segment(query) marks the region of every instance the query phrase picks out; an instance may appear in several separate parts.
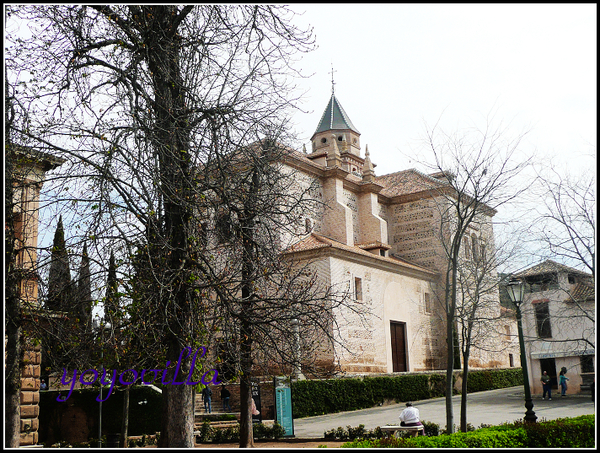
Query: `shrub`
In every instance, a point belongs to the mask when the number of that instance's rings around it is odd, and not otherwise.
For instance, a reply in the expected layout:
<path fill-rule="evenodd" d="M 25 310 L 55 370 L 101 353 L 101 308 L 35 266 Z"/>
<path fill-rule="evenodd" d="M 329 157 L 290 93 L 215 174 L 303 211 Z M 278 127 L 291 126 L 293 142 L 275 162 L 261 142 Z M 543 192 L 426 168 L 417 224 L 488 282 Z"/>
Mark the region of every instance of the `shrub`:
<path fill-rule="evenodd" d="M 380 427 L 376 427 L 375 429 L 367 431 L 362 423 L 358 427 L 352 428 L 350 425 L 345 428 L 341 427 L 324 432 L 324 438 L 327 439 L 350 440 L 362 438 L 361 439 L 367 438 L 379 439 L 385 436 Z"/>
<path fill-rule="evenodd" d="M 235 442 L 239 441 L 239 423 L 238 425 L 225 428 L 215 428 L 210 426 L 210 422 L 205 420 L 202 425 L 197 440 L 198 443 L 204 443 L 211 442 L 216 443 L 231 442 Z M 280 424 L 276 423 L 270 426 L 258 423 L 253 425 L 253 435 L 254 439 L 278 439 L 285 436 L 285 429 Z"/>
<path fill-rule="evenodd" d="M 595 415 L 587 415 L 569 419 L 561 419 L 530 424 L 521 421 L 514 423 L 482 428 L 471 432 L 450 434 L 429 437 L 425 436 L 402 438 L 360 439 L 343 444 L 343 448 L 593 448 L 595 444 Z"/>

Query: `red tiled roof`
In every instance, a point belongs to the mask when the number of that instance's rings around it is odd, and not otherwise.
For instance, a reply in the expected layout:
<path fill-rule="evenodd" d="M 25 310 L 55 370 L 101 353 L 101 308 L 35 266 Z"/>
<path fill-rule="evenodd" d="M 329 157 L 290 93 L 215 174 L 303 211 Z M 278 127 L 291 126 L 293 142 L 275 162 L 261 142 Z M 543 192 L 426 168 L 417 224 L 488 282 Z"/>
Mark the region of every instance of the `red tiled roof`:
<path fill-rule="evenodd" d="M 380 194 L 390 197 L 405 195 L 435 189 L 439 189 L 450 186 L 445 182 L 424 174 L 415 169 L 411 169 L 376 177 L 375 181 L 385 187 Z"/>
<path fill-rule="evenodd" d="M 525 270 L 515 274 L 515 277 L 523 277 L 534 276 L 553 273 L 559 272 L 563 272 L 575 274 L 580 275 L 591 275 L 579 270 L 556 262 L 549 259 L 537 265 L 535 265 Z"/>
<path fill-rule="evenodd" d="M 594 286 L 588 283 L 580 282 L 575 285 L 566 301 L 567 302 L 573 301 L 578 302 L 590 301 L 595 299 L 595 290 Z"/>

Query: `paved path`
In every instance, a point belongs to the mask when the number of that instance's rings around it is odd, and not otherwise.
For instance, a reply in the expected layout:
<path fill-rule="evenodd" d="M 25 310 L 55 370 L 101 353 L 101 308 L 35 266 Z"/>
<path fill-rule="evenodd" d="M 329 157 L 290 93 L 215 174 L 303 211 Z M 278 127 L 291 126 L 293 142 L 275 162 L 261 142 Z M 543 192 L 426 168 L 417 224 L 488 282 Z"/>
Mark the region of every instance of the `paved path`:
<path fill-rule="evenodd" d="M 399 414 L 404 407 L 403 403 L 360 410 L 298 419 L 294 420 L 294 430 L 296 438 L 322 438 L 325 431 L 341 426 L 345 427 L 349 425 L 353 427 L 364 424 L 366 429 L 370 429 L 387 424 L 397 424 Z M 476 428 L 483 424 L 497 425 L 502 423 L 515 421 L 523 418 L 526 410 L 524 406 L 524 393 L 522 387 L 511 387 L 509 388 L 473 393 L 468 395 L 468 406 L 467 421 Z M 538 396 L 533 397 L 534 409 L 539 421 L 590 414 L 595 414 L 595 406 L 589 395 L 569 395 L 562 398 L 558 395 L 551 400 L 543 400 Z M 429 400 L 415 401 L 414 405 L 419 409 L 422 420 L 439 424 L 442 429 L 446 426 L 446 417 L 445 398 L 437 398 Z M 460 426 L 460 395 L 453 397 L 454 419 L 455 425 Z"/>

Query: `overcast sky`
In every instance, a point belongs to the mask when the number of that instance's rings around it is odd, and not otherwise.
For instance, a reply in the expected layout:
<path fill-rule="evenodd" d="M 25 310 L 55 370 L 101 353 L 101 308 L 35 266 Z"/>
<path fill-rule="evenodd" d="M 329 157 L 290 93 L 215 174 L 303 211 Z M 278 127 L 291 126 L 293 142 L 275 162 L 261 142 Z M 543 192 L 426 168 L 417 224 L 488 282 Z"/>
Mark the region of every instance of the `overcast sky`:
<path fill-rule="evenodd" d="M 420 166 L 412 156 L 425 132 L 424 122 L 432 125 L 442 116 L 442 126 L 449 132 L 465 127 L 482 124 L 484 117 L 493 111 L 497 120 L 509 125 L 514 136 L 531 129 L 523 144 L 525 150 L 555 156 L 570 164 L 576 164 L 580 155 L 595 155 L 597 126 L 597 25 L 595 4 L 455 4 L 292 4 L 293 11 L 305 12 L 297 23 L 314 25 L 318 49 L 303 59 L 299 66 L 306 74 L 315 74 L 301 85 L 308 90 L 303 107 L 308 113 L 294 116 L 300 136 L 310 152 L 310 141 L 331 94 L 331 67 L 333 63 L 336 96 L 361 134 L 362 154 L 367 143 L 378 175 Z"/>

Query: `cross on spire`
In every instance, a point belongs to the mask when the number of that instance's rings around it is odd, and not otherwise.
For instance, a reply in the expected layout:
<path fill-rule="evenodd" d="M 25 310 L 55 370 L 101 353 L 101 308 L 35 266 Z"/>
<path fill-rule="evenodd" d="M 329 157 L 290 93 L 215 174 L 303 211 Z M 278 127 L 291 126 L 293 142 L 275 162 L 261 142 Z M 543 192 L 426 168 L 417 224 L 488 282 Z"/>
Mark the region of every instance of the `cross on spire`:
<path fill-rule="evenodd" d="M 332 63 L 332 67 L 330 72 L 329 73 L 331 74 L 332 92 L 332 96 L 334 93 L 334 84 L 335 86 L 334 77 L 334 72 L 338 72 L 337 71 L 333 69 L 333 65 Z"/>

